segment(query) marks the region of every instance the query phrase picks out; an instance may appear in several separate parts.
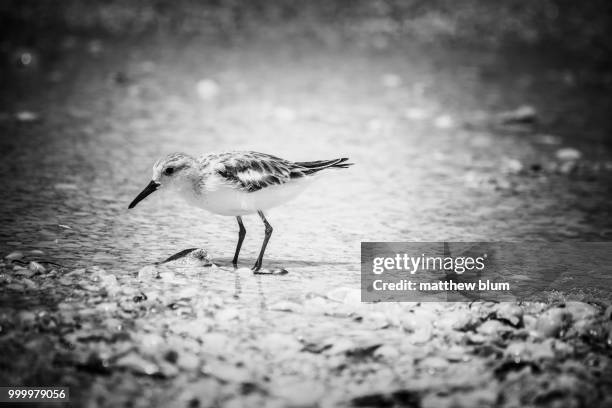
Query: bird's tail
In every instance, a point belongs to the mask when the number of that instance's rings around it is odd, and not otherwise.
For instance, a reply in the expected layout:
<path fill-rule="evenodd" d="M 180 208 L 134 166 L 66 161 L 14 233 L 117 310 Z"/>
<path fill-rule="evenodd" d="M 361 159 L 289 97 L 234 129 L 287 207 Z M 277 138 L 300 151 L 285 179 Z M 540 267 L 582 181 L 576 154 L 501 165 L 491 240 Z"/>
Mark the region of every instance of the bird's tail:
<path fill-rule="evenodd" d="M 325 160 L 306 162 L 296 162 L 295 164 L 306 169 L 303 173 L 308 174 L 312 174 L 324 169 L 331 168 L 347 168 L 355 163 L 346 163 L 346 161 L 350 159 L 346 158 L 338 158 L 340 159 Z"/>

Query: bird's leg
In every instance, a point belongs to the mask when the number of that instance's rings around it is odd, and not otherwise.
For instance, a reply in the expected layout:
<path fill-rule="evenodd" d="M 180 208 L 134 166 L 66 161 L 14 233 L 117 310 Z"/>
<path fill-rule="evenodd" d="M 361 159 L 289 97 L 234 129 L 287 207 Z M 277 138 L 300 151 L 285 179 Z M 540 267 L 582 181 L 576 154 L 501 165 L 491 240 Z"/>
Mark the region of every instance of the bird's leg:
<path fill-rule="evenodd" d="M 243 224 L 241 216 L 236 217 L 239 227 L 238 240 L 236 248 L 234 257 L 232 263 L 235 268 L 237 267 L 239 252 L 240 252 L 243 241 L 246 234 L 246 230 Z"/>
<path fill-rule="evenodd" d="M 261 268 L 266 247 L 269 240 L 272 234 L 273 230 L 272 226 L 268 222 L 265 217 L 262 211 L 258 211 L 258 214 L 261 218 L 265 226 L 265 235 L 261 249 L 258 257 L 252 269 L 255 272 L 259 271 Z"/>

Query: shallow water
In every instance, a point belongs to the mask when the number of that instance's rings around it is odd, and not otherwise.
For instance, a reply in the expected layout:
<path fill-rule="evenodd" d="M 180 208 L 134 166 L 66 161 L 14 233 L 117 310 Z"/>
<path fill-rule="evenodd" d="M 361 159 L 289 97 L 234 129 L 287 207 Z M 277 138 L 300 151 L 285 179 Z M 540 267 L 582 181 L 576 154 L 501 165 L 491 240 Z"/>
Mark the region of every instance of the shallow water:
<path fill-rule="evenodd" d="M 2 183 L 6 192 L 2 205 L 1 249 L 41 249 L 67 268 L 95 264 L 122 274 L 133 274 L 142 266 L 189 247 L 204 247 L 217 258 L 230 259 L 237 237 L 236 220 L 189 208 L 176 197 L 158 192 L 129 212 L 126 206 L 149 180 L 152 163 L 167 152 L 182 151 L 193 154 L 230 149 L 254 149 L 298 161 L 347 156 L 357 165 L 345 171 L 329 172 L 299 198 L 268 215 L 275 229 L 266 258 L 295 272 L 329 274 L 339 285 L 359 271 L 359 245 L 360 241 L 446 240 L 608 240 L 610 232 L 608 171 L 587 177 L 546 174 L 513 175 L 504 170 L 505 163 L 512 158 L 528 165 L 552 160 L 554 149 L 533 142 L 533 135 L 507 135 L 484 128 L 468 129 L 463 123 L 478 111 L 493 112 L 527 103 L 535 105 L 544 120 L 562 110 L 555 102 L 540 107 L 533 92 L 547 82 L 552 95 L 561 93 L 550 77 L 562 68 L 525 66 L 519 74 L 503 66 L 505 56 L 471 53 L 424 54 L 423 49 L 408 49 L 403 56 L 343 49 L 341 59 L 335 52 L 306 46 L 296 49 L 258 45 L 244 50 L 197 44 L 120 44 L 108 42 L 97 57 L 80 50 L 61 51 L 53 65 L 26 72 L 12 72 L 14 100 L 5 95 L 5 112 L 29 109 L 42 116 L 36 123 L 15 123 L 10 117 L 2 120 Z M 258 252 L 264 228 L 255 216 L 246 220 L 247 236 L 243 249 L 243 263 L 250 264 Z M 207 102 L 197 98 L 196 81 L 210 77 L 220 84 L 219 96 Z M 586 160 L 605 160 L 609 157 L 601 143 L 584 145 Z M 606 123 L 594 123 L 585 133 L 605 133 Z M 59 83 L 49 82 L 49 71 L 62 73 Z M 405 111 L 418 109 L 422 117 L 410 120 Z M 384 84 L 390 74 L 399 78 L 399 83 Z M 568 87 L 565 97 L 577 97 L 577 91 Z M 580 140 L 565 139 L 573 146 Z M 490 80 L 483 72 L 495 72 Z"/>

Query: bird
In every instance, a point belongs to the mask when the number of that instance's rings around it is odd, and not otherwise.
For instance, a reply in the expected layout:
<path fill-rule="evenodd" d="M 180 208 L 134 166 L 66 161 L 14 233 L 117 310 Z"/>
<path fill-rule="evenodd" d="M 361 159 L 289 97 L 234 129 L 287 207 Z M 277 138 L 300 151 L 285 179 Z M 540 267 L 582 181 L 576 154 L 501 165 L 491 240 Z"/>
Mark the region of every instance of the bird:
<path fill-rule="evenodd" d="M 352 165 L 347 158 L 301 162 L 295 162 L 283 159 L 273 155 L 251 151 L 228 151 L 217 153 L 211 153 L 195 157 L 182 153 L 171 153 L 159 160 L 153 165 L 152 180 L 134 199 L 127 208 L 132 209 L 140 202 L 155 191 L 161 190 L 174 191 L 188 203 L 218 215 L 235 217 L 239 227 L 237 244 L 232 262 L 233 267 L 237 268 L 239 255 L 246 233 L 242 218 L 243 216 L 257 213 L 264 224 L 265 234 L 259 254 L 251 270 L 256 273 L 265 273 L 262 268 L 264 254 L 274 229 L 267 220 L 264 212 L 296 197 L 325 169 L 345 169 Z"/>

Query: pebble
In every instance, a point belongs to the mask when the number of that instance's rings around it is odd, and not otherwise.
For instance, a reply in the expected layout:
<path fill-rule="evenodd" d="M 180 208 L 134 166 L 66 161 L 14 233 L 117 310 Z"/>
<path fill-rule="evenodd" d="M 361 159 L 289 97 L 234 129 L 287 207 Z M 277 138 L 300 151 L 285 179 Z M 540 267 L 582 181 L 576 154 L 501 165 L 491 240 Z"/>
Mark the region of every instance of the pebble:
<path fill-rule="evenodd" d="M 145 280 L 154 279 L 159 277 L 159 273 L 158 268 L 152 265 L 147 265 L 139 270 L 137 277 L 141 280 Z"/>
<path fill-rule="evenodd" d="M 196 261 L 197 261 L 203 266 L 212 266 L 213 264 L 210 255 L 206 250 L 202 248 L 199 248 L 194 251 L 192 251 L 188 256 Z"/>
<path fill-rule="evenodd" d="M 159 373 L 159 369 L 157 365 L 145 359 L 136 353 L 132 352 L 120 358 L 115 362 L 114 366 L 119 367 L 126 368 L 135 372 L 135 373 L 147 375 L 153 375 Z"/>
<path fill-rule="evenodd" d="M 38 121 L 40 119 L 40 115 L 34 112 L 25 110 L 24 111 L 20 111 L 15 114 L 15 118 L 20 122 L 27 123 Z"/>
<path fill-rule="evenodd" d="M 419 313 L 409 313 L 401 316 L 401 324 L 404 330 L 411 332 L 411 334 L 408 340 L 414 344 L 421 344 L 429 341 L 433 334 L 433 327 L 432 325 L 436 320 L 438 316 L 435 312 L 421 310 Z"/>
<path fill-rule="evenodd" d="M 11 58 L 12 62 L 21 69 L 34 69 L 38 67 L 40 58 L 39 53 L 34 49 L 26 47 L 20 47 L 12 53 Z"/>
<path fill-rule="evenodd" d="M 107 287 L 114 287 L 118 285 L 118 282 L 116 276 L 111 274 L 107 274 L 109 275 L 101 275 L 100 278 L 100 282 L 102 286 Z"/>
<path fill-rule="evenodd" d="M 521 325 L 523 318 L 523 309 L 519 306 L 513 303 L 503 302 L 497 305 L 495 309 L 495 314 L 497 319 L 505 321 L 515 327 L 519 327 Z"/>
<path fill-rule="evenodd" d="M 456 310 L 442 313 L 439 318 L 435 322 L 436 327 L 442 330 L 457 330 L 461 331 L 472 324 L 473 314 L 470 313 L 463 310 Z"/>
<path fill-rule="evenodd" d="M 595 307 L 589 304 L 584 302 L 574 301 L 565 302 L 565 310 L 570 313 L 574 321 L 584 320 L 592 318 L 599 315 L 600 311 Z"/>
<path fill-rule="evenodd" d="M 28 266 L 28 269 L 33 272 L 35 273 L 39 273 L 41 274 L 46 272 L 46 268 L 44 266 L 37 262 L 33 261 L 31 261 Z"/>
<path fill-rule="evenodd" d="M 21 267 L 18 268 L 14 267 L 14 275 L 29 278 L 36 274 L 35 273 L 29 269 L 28 269 Z"/>
<path fill-rule="evenodd" d="M 412 334 L 409 338 L 409 341 L 414 344 L 421 344 L 425 343 L 430 340 L 433 334 L 433 328 L 431 324 L 427 323 L 413 330 Z"/>
<path fill-rule="evenodd" d="M 574 148 L 562 148 L 558 150 L 557 150 L 555 156 L 556 154 L 557 159 L 561 160 L 562 161 L 574 161 L 578 160 L 582 157 L 582 153 L 578 150 Z"/>
<path fill-rule="evenodd" d="M 537 112 L 535 108 L 529 105 L 523 105 L 513 110 L 504 112 L 498 114 L 498 118 L 500 122 L 504 124 L 521 123 L 527 123 L 534 122 L 537 118 Z"/>
<path fill-rule="evenodd" d="M 192 248 L 194 249 L 185 250 L 173 255 L 167 259 L 160 263 L 166 266 L 172 266 L 174 265 L 183 267 L 187 266 L 200 267 L 208 267 L 212 266 L 212 262 L 210 256 L 206 250 L 202 248 Z"/>
<path fill-rule="evenodd" d="M 565 161 L 559 165 L 557 169 L 559 173 L 566 175 L 568 175 L 572 173 L 577 169 L 577 165 L 575 161 Z"/>
<path fill-rule="evenodd" d="M 502 171 L 509 174 L 518 174 L 524 170 L 524 166 L 522 162 L 516 159 L 508 159 L 502 162 Z"/>
<path fill-rule="evenodd" d="M 14 251 L 5 256 L 5 259 L 9 261 L 18 260 L 22 259 L 24 255 L 23 252 L 18 251 Z"/>
<path fill-rule="evenodd" d="M 470 361 L 470 353 L 464 348 L 458 345 L 453 345 L 448 348 L 442 351 L 441 353 L 447 360 L 452 362 L 465 361 Z"/>
<path fill-rule="evenodd" d="M 178 281 L 176 274 L 173 272 L 167 271 L 163 271 L 165 272 L 159 272 L 158 277 L 162 280 L 169 283 Z"/>
<path fill-rule="evenodd" d="M 486 342 L 487 341 L 487 337 L 482 334 L 478 333 L 467 333 L 466 337 L 469 343 L 474 344 L 482 344 Z"/>
<path fill-rule="evenodd" d="M 477 328 L 477 332 L 484 335 L 488 336 L 492 336 L 505 333 L 513 330 L 511 327 L 497 320 L 488 320 L 482 324 Z"/>
<path fill-rule="evenodd" d="M 33 290 L 38 288 L 38 285 L 34 282 L 31 280 L 27 278 L 23 278 L 21 282 L 25 287 L 26 289 Z"/>
<path fill-rule="evenodd" d="M 103 270 L 104 269 L 96 268 L 93 273 L 91 277 L 94 282 L 98 282 L 100 287 L 101 287 L 110 295 L 114 295 L 120 292 L 121 288 L 118 283 L 116 276 Z"/>
<path fill-rule="evenodd" d="M 556 307 L 547 310 L 538 317 L 535 326 L 535 330 L 538 335 L 545 337 L 553 337 L 557 336 L 568 327 L 571 322 L 571 315 L 566 309 Z"/>

